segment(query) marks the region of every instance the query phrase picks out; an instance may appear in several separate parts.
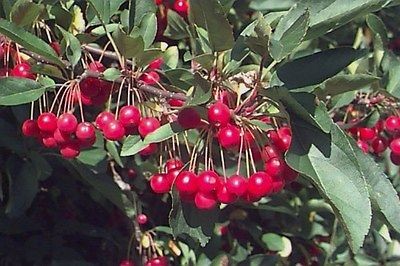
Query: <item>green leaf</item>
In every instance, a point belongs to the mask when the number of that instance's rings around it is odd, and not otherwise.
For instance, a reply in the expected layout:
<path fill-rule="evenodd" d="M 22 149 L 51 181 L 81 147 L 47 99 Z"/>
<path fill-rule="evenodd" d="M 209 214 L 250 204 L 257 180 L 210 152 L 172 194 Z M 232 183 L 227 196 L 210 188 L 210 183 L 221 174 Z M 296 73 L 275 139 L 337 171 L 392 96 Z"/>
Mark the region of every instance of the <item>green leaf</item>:
<path fill-rule="evenodd" d="M 284 244 L 281 236 L 273 233 L 267 233 L 262 236 L 262 242 L 266 244 L 267 248 L 272 251 L 279 251 L 283 250 L 284 246 Z"/>
<path fill-rule="evenodd" d="M 102 24 L 96 16 L 100 16 L 100 18 L 106 25 L 109 22 L 111 17 L 116 13 L 117 13 L 120 7 L 125 1 L 123 0 L 115 0 L 111 1 L 107 0 L 88 0 L 90 3 L 87 8 L 87 16 L 89 24 L 90 25 L 95 25 Z"/>
<path fill-rule="evenodd" d="M 59 59 L 53 48 L 41 39 L 19 27 L 13 23 L 3 19 L 0 19 L 0 33 L 6 36 L 15 42 L 21 45 L 28 50 L 42 56 L 49 61 L 58 65 L 64 66 L 63 62 Z"/>
<path fill-rule="evenodd" d="M 65 79 L 60 69 L 57 67 L 53 65 L 43 64 L 36 64 L 31 67 L 31 71 L 34 73 L 38 73 L 44 75 L 54 77 L 61 79 Z"/>
<path fill-rule="evenodd" d="M 106 151 L 102 148 L 90 148 L 92 149 L 83 150 L 78 157 L 77 160 L 87 165 L 94 166 L 95 166 L 106 160 Z"/>
<path fill-rule="evenodd" d="M 103 73 L 103 78 L 106 80 L 110 81 L 114 81 L 120 77 L 121 75 L 121 71 L 116 68 L 107 68 Z"/>
<path fill-rule="evenodd" d="M 44 5 L 37 4 L 27 0 L 18 0 L 13 6 L 11 11 L 10 14 L 11 21 L 18 25 L 22 27 L 32 25 L 37 19 L 40 14 L 44 9 Z"/>
<path fill-rule="evenodd" d="M 45 87 L 42 86 L 37 82 L 30 79 L 9 77 L 0 79 L 0 105 L 18 105 L 28 103 L 36 100 L 45 93 Z"/>
<path fill-rule="evenodd" d="M 189 10 L 189 19 L 190 23 L 195 24 L 200 27 L 206 30 L 208 34 L 208 39 L 212 49 L 215 52 L 223 51 L 231 49 L 233 47 L 234 41 L 232 29 L 227 19 L 226 18 L 222 7 L 218 0 L 189 0 L 190 9 Z"/>
<path fill-rule="evenodd" d="M 215 223 L 218 217 L 218 211 L 215 207 L 213 210 L 202 210 L 198 209 L 192 204 L 186 202 L 182 202 L 179 197 L 177 192 L 175 190 L 172 196 L 172 209 L 169 216 L 169 221 L 174 237 L 185 235 L 190 237 L 198 241 L 203 248 L 208 242 L 211 238 L 214 229 Z"/>
<path fill-rule="evenodd" d="M 273 129 L 273 126 L 264 122 L 263 121 L 254 119 L 255 120 L 250 120 L 249 123 L 250 123 L 263 131 L 267 132 L 268 131 Z"/>
<path fill-rule="evenodd" d="M 393 96 L 399 98 L 400 98 L 400 61 L 395 55 L 387 53 L 385 53 L 386 55 L 386 59 L 389 61 L 388 66 L 388 81 L 386 87 L 387 92 L 388 92 Z"/>
<path fill-rule="evenodd" d="M 144 143 L 149 144 L 154 143 L 158 143 L 168 139 L 181 132 L 185 131 L 185 129 L 180 126 L 178 122 L 174 121 L 174 122 L 169 123 L 162 126 L 153 132 L 147 135 L 144 140 Z"/>
<path fill-rule="evenodd" d="M 71 33 L 65 30 L 62 27 L 58 26 L 57 27 L 61 32 L 64 38 L 63 41 L 63 46 L 65 47 L 66 55 L 68 59 L 72 66 L 73 67 L 77 66 L 76 65 L 79 61 L 81 57 L 82 52 L 81 45 L 78 39 Z"/>
<path fill-rule="evenodd" d="M 134 37 L 130 36 L 125 33 L 119 28 L 113 33 L 113 37 L 117 45 L 118 49 L 122 55 L 128 58 L 133 58 L 142 53 L 143 53 L 144 49 L 144 42 L 141 36 L 138 36 Z"/>
<path fill-rule="evenodd" d="M 242 36 L 244 36 L 244 41 L 249 48 L 254 52 L 265 58 L 268 54 L 268 49 L 271 32 L 272 30 L 270 26 L 266 21 L 264 17 L 260 16 L 254 23 L 250 24 L 246 30 L 242 32 Z"/>
<path fill-rule="evenodd" d="M 299 88 L 318 84 L 331 77 L 337 74 L 354 61 L 362 57 L 367 53 L 363 50 L 358 50 L 348 47 L 343 47 L 341 48 L 336 48 L 322 51 L 310 55 L 295 59 L 286 63 L 277 69 L 277 74 L 280 80 L 284 82 L 286 87 L 289 89 Z"/>
<path fill-rule="evenodd" d="M 132 34 L 129 35 L 134 36 L 136 35 L 134 34 L 138 34 L 143 38 L 144 44 L 144 48 L 146 48 L 150 47 L 154 40 L 156 36 L 157 32 L 157 18 L 155 14 L 153 13 L 147 13 L 142 19 L 138 27 L 139 28 L 135 28 L 132 30 L 136 33 Z"/>
<path fill-rule="evenodd" d="M 147 145 L 143 140 L 141 140 L 140 136 L 136 135 L 134 136 L 128 136 L 125 140 L 123 144 L 121 152 L 121 156 L 129 156 L 134 155 L 141 151 L 142 150 L 147 147 L 148 143 Z"/>
<path fill-rule="evenodd" d="M 377 16 L 373 14 L 368 14 L 366 17 L 366 22 L 369 28 L 376 34 L 380 37 L 384 45 L 386 45 L 388 42 L 388 36 L 387 29 L 382 19 Z"/>
<path fill-rule="evenodd" d="M 254 255 L 250 256 L 243 261 L 238 264 L 238 266 L 251 266 L 270 265 L 277 265 L 278 261 L 278 256 L 277 256 L 258 254 L 259 255 Z"/>
<path fill-rule="evenodd" d="M 199 73 L 195 73 L 194 76 L 194 92 L 191 99 L 188 103 L 188 105 L 200 105 L 205 103 L 209 101 L 212 95 L 211 85 L 210 82 L 203 78 Z"/>
<path fill-rule="evenodd" d="M 111 156 L 120 167 L 124 167 L 124 163 L 123 163 L 121 158 L 117 147 L 115 143 L 116 142 L 110 141 L 106 141 L 106 148 L 109 153 Z"/>
<path fill-rule="evenodd" d="M 353 148 L 349 142 L 345 133 L 335 125 L 333 123 L 331 134 L 325 133 L 306 123 L 294 116 L 291 116 L 291 124 L 293 132 L 292 140 L 292 144 L 286 157 L 287 164 L 294 169 L 303 175 L 308 177 L 312 183 L 316 186 L 320 193 L 330 204 L 344 229 L 350 247 L 355 254 L 362 245 L 366 234 L 368 233 L 371 221 L 371 205 L 365 180 L 359 169 L 358 165 L 353 153 Z M 351 194 L 351 200 L 347 199 Z"/>
<path fill-rule="evenodd" d="M 170 9 L 168 9 L 167 14 L 167 20 L 168 22 L 167 27 L 164 32 L 164 36 L 174 40 L 179 40 L 184 39 L 189 37 L 188 29 L 188 25 L 184 19 L 177 13 L 174 11 Z"/>
<path fill-rule="evenodd" d="M 292 52 L 296 48 L 299 46 L 305 36 L 309 24 L 310 16 L 309 11 L 305 9 L 294 6 L 279 22 L 274 32 L 271 37 L 269 50 L 272 57 L 275 61 L 280 61 Z"/>
<path fill-rule="evenodd" d="M 129 0 L 129 27 L 128 32 L 131 32 L 134 27 L 135 26 L 139 26 L 144 16 L 149 13 L 155 13 L 157 9 L 155 4 L 154 1 L 142 0 Z"/>
<path fill-rule="evenodd" d="M 327 80 L 318 88 L 314 91 L 321 99 L 329 95 L 334 96 L 345 93 L 351 91 L 358 90 L 364 88 L 369 85 L 380 80 L 381 78 L 367 74 L 342 74 L 333 77 Z"/>

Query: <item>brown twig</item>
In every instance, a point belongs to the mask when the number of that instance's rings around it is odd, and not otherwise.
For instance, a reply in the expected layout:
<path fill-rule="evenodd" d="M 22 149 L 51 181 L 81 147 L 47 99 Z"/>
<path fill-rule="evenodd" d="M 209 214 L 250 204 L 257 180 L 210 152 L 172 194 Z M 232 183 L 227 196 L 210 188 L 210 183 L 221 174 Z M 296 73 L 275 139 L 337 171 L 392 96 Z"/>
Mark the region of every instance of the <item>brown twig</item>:
<path fill-rule="evenodd" d="M 108 57 L 106 58 L 112 59 L 117 61 L 119 60 L 118 56 L 115 52 L 109 51 L 105 51 L 99 48 L 94 47 L 86 44 L 81 45 L 81 46 L 83 50 L 88 52 L 100 55 L 103 55 L 103 57 Z M 130 60 L 125 60 L 128 65 L 132 65 L 132 61 Z"/>

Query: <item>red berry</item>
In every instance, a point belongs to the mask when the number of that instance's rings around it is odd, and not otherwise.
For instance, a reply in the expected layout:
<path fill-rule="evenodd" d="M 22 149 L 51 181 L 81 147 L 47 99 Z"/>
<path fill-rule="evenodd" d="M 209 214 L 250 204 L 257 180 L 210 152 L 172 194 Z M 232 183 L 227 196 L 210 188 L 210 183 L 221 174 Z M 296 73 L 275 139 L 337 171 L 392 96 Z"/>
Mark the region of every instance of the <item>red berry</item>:
<path fill-rule="evenodd" d="M 141 225 L 143 225 L 147 223 L 148 219 L 146 215 L 144 214 L 139 214 L 137 217 L 137 222 Z"/>
<path fill-rule="evenodd" d="M 385 121 L 385 129 L 390 133 L 394 133 L 400 129 L 400 121 L 399 117 L 395 116 L 389 116 Z"/>
<path fill-rule="evenodd" d="M 111 112 L 103 111 L 96 117 L 95 123 L 97 127 L 101 130 L 103 130 L 104 127 L 112 121 L 116 120 L 115 119 L 115 116 Z"/>
<path fill-rule="evenodd" d="M 163 58 L 161 57 L 156 59 L 151 62 L 150 63 L 148 67 L 150 69 L 157 70 L 155 69 L 160 69 L 164 62 Z M 161 2 L 163 1 L 161 0 L 157 0 Z"/>
<path fill-rule="evenodd" d="M 71 141 L 72 140 L 71 135 L 71 134 L 61 132 L 58 128 L 54 131 L 54 132 L 53 136 L 57 143 L 61 145 Z"/>
<path fill-rule="evenodd" d="M 95 144 L 96 140 L 96 136 L 92 137 L 94 138 L 86 139 L 78 139 L 80 147 L 83 148 L 89 148 L 93 146 Z"/>
<path fill-rule="evenodd" d="M 42 113 L 38 118 L 38 119 L 37 123 L 40 130 L 46 132 L 53 132 L 56 130 L 57 126 L 57 117 L 52 113 Z"/>
<path fill-rule="evenodd" d="M 372 141 L 371 146 L 375 154 L 379 154 L 386 150 L 387 146 L 388 146 L 388 142 L 386 138 L 382 137 L 377 137 Z"/>
<path fill-rule="evenodd" d="M 121 123 L 117 120 L 113 120 L 106 125 L 104 126 L 103 131 L 104 137 L 109 140 L 116 141 L 121 140 L 125 135 L 125 130 Z"/>
<path fill-rule="evenodd" d="M 190 171 L 182 171 L 177 177 L 175 181 L 175 185 L 178 190 L 180 193 L 189 194 L 193 194 L 198 191 L 197 180 L 197 175 Z"/>
<path fill-rule="evenodd" d="M 274 176 L 278 176 L 282 174 L 284 170 L 284 162 L 279 158 L 272 158 L 265 163 L 265 170 L 269 175 Z"/>
<path fill-rule="evenodd" d="M 103 72 L 107 69 L 105 67 L 101 62 L 97 61 L 94 61 L 90 63 L 88 67 L 89 69 L 90 70 L 98 72 Z"/>
<path fill-rule="evenodd" d="M 120 262 L 119 266 L 134 266 L 134 263 L 132 261 L 128 260 L 124 260 Z"/>
<path fill-rule="evenodd" d="M 43 135 L 41 141 L 44 147 L 49 148 L 56 148 L 58 145 L 55 139 L 52 135 L 51 133 L 47 133 Z"/>
<path fill-rule="evenodd" d="M 157 193 L 161 194 L 169 192 L 171 188 L 171 183 L 166 174 L 154 174 L 150 179 L 150 185 L 152 189 L 155 193 Z"/>
<path fill-rule="evenodd" d="M 139 78 L 139 80 L 143 81 L 145 84 L 152 85 L 156 84 L 160 81 L 160 77 L 157 72 L 153 71 L 151 71 L 147 73 L 143 73 Z"/>
<path fill-rule="evenodd" d="M 357 145 L 364 153 L 368 153 L 369 149 L 369 146 L 367 142 L 360 140 L 357 141 Z"/>
<path fill-rule="evenodd" d="M 231 148 L 235 147 L 240 144 L 240 138 L 241 140 L 240 132 L 239 128 L 235 126 L 231 125 L 229 125 L 219 130 L 218 135 L 217 135 L 219 143 L 220 143 L 222 147 L 227 148 Z"/>
<path fill-rule="evenodd" d="M 27 63 L 22 63 L 15 65 L 13 69 L 11 71 L 11 76 L 25 78 L 31 79 L 35 79 L 35 75 L 31 73 L 31 66 Z"/>
<path fill-rule="evenodd" d="M 197 179 L 197 183 L 199 190 L 199 192 L 208 193 L 214 192 L 218 187 L 220 184 L 220 178 L 216 172 L 212 171 L 203 171 L 203 172 L 199 174 Z"/>
<path fill-rule="evenodd" d="M 145 265 L 146 266 L 168 266 L 169 264 L 168 258 L 164 256 L 158 256 L 160 257 L 153 258 L 147 261 Z"/>
<path fill-rule="evenodd" d="M 400 154 L 396 154 L 392 152 L 390 154 L 390 158 L 393 164 L 398 165 L 400 165 Z"/>
<path fill-rule="evenodd" d="M 148 134 L 153 132 L 159 128 L 160 127 L 160 123 L 158 119 L 153 117 L 146 117 L 148 118 L 143 118 L 140 122 L 138 128 L 139 134 L 143 137 L 147 136 Z"/>
<path fill-rule="evenodd" d="M 91 123 L 87 122 L 81 122 L 77 127 L 75 132 L 76 136 L 79 140 L 87 140 L 92 139 L 96 137 L 95 130 L 94 126 Z"/>
<path fill-rule="evenodd" d="M 183 166 L 183 162 L 181 160 L 177 159 L 173 159 L 175 158 L 171 159 L 170 159 L 166 161 L 165 166 L 165 171 L 168 172 L 172 171 L 172 170 L 176 169 L 180 170 Z"/>
<path fill-rule="evenodd" d="M 217 197 L 218 201 L 225 204 L 229 204 L 234 202 L 237 198 L 238 197 L 234 194 L 228 191 L 226 182 L 224 183 L 218 187 L 217 192 Z"/>
<path fill-rule="evenodd" d="M 229 107 L 223 103 L 220 102 L 216 102 L 209 107 L 208 112 L 208 118 L 209 122 L 215 126 L 219 127 L 223 127 L 227 125 L 229 123 L 231 116 Z"/>
<path fill-rule="evenodd" d="M 158 148 L 157 144 L 156 143 L 152 143 L 150 144 L 138 153 L 142 156 L 149 156 L 157 152 Z"/>
<path fill-rule="evenodd" d="M 31 119 L 27 120 L 25 120 L 22 126 L 22 132 L 24 136 L 30 137 L 34 137 L 39 135 L 39 129 L 36 121 Z"/>
<path fill-rule="evenodd" d="M 102 81 L 96 78 L 92 77 L 90 77 L 83 79 L 79 84 L 80 92 L 81 90 L 82 97 L 92 98 L 98 95 L 100 95 L 99 94 L 101 90 L 101 83 Z M 85 102 L 85 101 L 83 100 L 81 101 L 87 105 L 91 105 L 86 103 Z M 93 100 L 91 98 L 90 101 L 92 101 Z M 92 102 L 90 103 L 93 104 Z"/>
<path fill-rule="evenodd" d="M 367 141 L 373 140 L 376 136 L 376 132 L 374 128 L 359 128 L 359 130 L 358 131 L 360 140 Z"/>
<path fill-rule="evenodd" d="M 299 173 L 290 167 L 285 163 L 284 164 L 284 169 L 283 176 L 285 183 L 290 183 L 297 179 L 299 175 Z"/>
<path fill-rule="evenodd" d="M 248 180 L 242 176 L 240 175 L 232 175 L 226 182 L 226 187 L 228 192 L 237 196 L 242 196 L 247 190 L 247 186 Z"/>
<path fill-rule="evenodd" d="M 127 174 L 129 178 L 135 178 L 136 176 L 136 171 L 132 168 L 130 168 L 127 170 Z"/>
<path fill-rule="evenodd" d="M 180 174 L 181 170 L 182 169 L 175 168 L 177 169 L 173 169 L 169 171 L 168 170 L 167 177 L 171 184 L 174 183 L 178 175 Z"/>
<path fill-rule="evenodd" d="M 170 99 L 169 98 L 168 103 L 171 107 L 181 107 L 183 106 L 185 102 L 181 100 L 177 99 Z"/>
<path fill-rule="evenodd" d="M 55 42 L 51 42 L 50 45 L 59 57 L 61 54 L 61 46 L 59 42 L 53 41 Z"/>
<path fill-rule="evenodd" d="M 282 137 L 283 136 L 291 136 L 292 134 L 291 129 L 288 127 L 285 126 L 278 129 L 278 135 Z"/>
<path fill-rule="evenodd" d="M 187 1 L 188 0 L 175 0 L 173 7 L 174 10 L 182 15 L 187 15 L 188 11 L 189 5 Z"/>
<path fill-rule="evenodd" d="M 210 193 L 197 192 L 195 196 L 195 204 L 198 209 L 208 210 L 213 208 L 216 206 L 217 202 L 216 198 L 214 194 Z"/>
<path fill-rule="evenodd" d="M 62 145 L 60 149 L 60 152 L 63 157 L 67 159 L 72 159 L 78 156 L 80 153 L 79 145 L 77 143 L 73 142 L 69 142 L 67 143 Z"/>
<path fill-rule="evenodd" d="M 271 193 L 273 188 L 272 182 L 273 183 L 272 179 L 267 173 L 263 172 L 257 172 L 250 176 L 250 177 L 248 181 L 248 192 L 251 196 L 258 197 L 262 197 L 267 195 Z"/>
<path fill-rule="evenodd" d="M 125 106 L 120 109 L 119 116 L 118 118 L 124 127 L 129 127 L 129 128 L 138 126 L 141 118 L 141 115 L 139 109 L 132 105 L 128 105 L 130 106 Z"/>
<path fill-rule="evenodd" d="M 280 155 L 276 148 L 272 146 L 266 145 L 263 150 L 263 153 L 265 161 L 269 161 L 267 160 L 278 157 Z"/>
<path fill-rule="evenodd" d="M 396 154 L 400 154 L 400 138 L 397 138 L 393 139 L 390 143 L 390 148 L 392 152 Z"/>
<path fill-rule="evenodd" d="M 276 193 L 282 190 L 285 185 L 285 179 L 281 176 L 272 176 L 272 181 L 273 181 L 272 185 L 273 187 L 272 192 L 275 193 Z"/>
<path fill-rule="evenodd" d="M 64 113 L 58 118 L 57 122 L 57 126 L 59 130 L 63 133 L 68 134 L 74 133 L 77 127 L 78 123 L 77 118 L 72 114 L 68 113 Z"/>
<path fill-rule="evenodd" d="M 184 108 L 179 112 L 177 120 L 180 125 L 185 129 L 192 129 L 196 128 L 200 125 L 201 121 L 200 115 L 198 113 L 194 108 Z"/>
<path fill-rule="evenodd" d="M 276 147 L 279 151 L 284 152 L 288 150 L 290 146 L 291 142 L 291 135 L 281 135 L 274 143 Z"/>

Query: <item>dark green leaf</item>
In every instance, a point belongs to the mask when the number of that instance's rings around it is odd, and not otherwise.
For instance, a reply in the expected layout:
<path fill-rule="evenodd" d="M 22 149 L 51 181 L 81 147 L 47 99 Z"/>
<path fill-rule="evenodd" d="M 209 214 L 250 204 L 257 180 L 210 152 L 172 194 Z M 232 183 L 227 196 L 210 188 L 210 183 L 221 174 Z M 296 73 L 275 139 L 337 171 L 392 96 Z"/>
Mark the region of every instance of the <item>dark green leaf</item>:
<path fill-rule="evenodd" d="M 168 19 L 168 23 L 167 27 L 164 32 L 164 36 L 174 40 L 179 40 L 190 37 L 187 28 L 188 30 L 188 25 L 184 19 L 178 14 L 174 11 L 170 9 L 168 9 L 167 13 Z"/>
<path fill-rule="evenodd" d="M 251 24 L 242 32 L 242 36 L 244 36 L 244 40 L 247 46 L 254 52 L 265 58 L 268 54 L 268 49 L 270 38 L 271 32 L 272 30 L 270 26 L 261 15 L 255 22 Z"/>
<path fill-rule="evenodd" d="M 386 45 L 388 41 L 388 38 L 387 29 L 382 19 L 377 16 L 373 14 L 368 14 L 366 17 L 366 22 L 369 28 L 376 34 L 380 37 L 384 45 Z"/>
<path fill-rule="evenodd" d="M 111 1 L 107 0 L 88 0 L 90 3 L 87 8 L 87 16 L 89 24 L 90 25 L 94 25 L 101 24 L 100 20 L 99 21 L 98 16 L 100 16 L 100 18 L 107 25 L 110 20 L 110 19 L 114 14 L 118 12 L 119 8 L 125 1 L 123 0 L 115 0 Z"/>
<path fill-rule="evenodd" d="M 212 95 L 211 85 L 210 82 L 203 78 L 199 73 L 195 73 L 194 76 L 194 92 L 191 99 L 188 104 L 189 105 L 198 105 L 203 104 L 209 101 Z"/>
<path fill-rule="evenodd" d="M 210 239 L 213 233 L 215 223 L 218 217 L 218 211 L 216 208 L 212 210 L 202 210 L 198 209 L 191 204 L 186 202 L 182 202 L 179 197 L 177 192 L 173 191 L 172 208 L 169 218 L 170 227 L 172 228 L 172 232 L 175 237 L 186 235 L 198 241 L 203 248 L 206 245 Z"/>
<path fill-rule="evenodd" d="M 45 87 L 41 86 L 39 83 L 34 81 L 30 79 L 9 77 L 0 79 L 0 105 L 18 105 L 31 102 L 37 100 L 41 96 L 42 96 L 45 91 Z"/>
<path fill-rule="evenodd" d="M 399 98 L 400 98 L 400 61 L 395 55 L 387 53 L 386 55 L 386 59 L 389 63 L 388 64 L 388 81 L 386 86 L 386 90 L 393 96 Z"/>
<path fill-rule="evenodd" d="M 147 135 L 144 140 L 144 143 L 149 144 L 154 143 L 158 143 L 168 139 L 179 133 L 184 131 L 186 129 L 184 129 L 180 126 L 178 122 L 175 121 L 164 125 L 159 128 L 153 132 Z"/>
<path fill-rule="evenodd" d="M 366 51 L 362 50 L 358 50 L 348 47 L 331 49 L 319 52 L 303 57 L 295 59 L 286 63 L 277 69 L 278 78 L 283 81 L 288 89 L 300 88 L 303 87 L 318 84 L 342 71 L 347 66 L 354 61 L 360 58 L 366 54 Z"/>
<path fill-rule="evenodd" d="M 280 61 L 292 52 L 296 47 L 300 45 L 307 31 L 309 23 L 310 15 L 307 9 L 299 8 L 295 5 L 279 22 L 274 32 L 271 37 L 269 50 L 271 55 L 276 61 Z"/>
<path fill-rule="evenodd" d="M 108 151 L 110 155 L 120 167 L 124 167 L 124 163 L 122 161 L 117 147 L 115 143 L 116 142 L 110 141 L 106 141 L 106 145 L 107 151 Z"/>
<path fill-rule="evenodd" d="M 19 27 L 11 22 L 7 21 L 3 19 L 0 19 L 0 33 L 6 36 L 15 42 L 21 45 L 30 51 L 42 56 L 51 62 L 58 64 L 58 65 L 63 66 L 63 62 L 59 59 L 55 52 L 53 48 L 41 39 Z"/>
<path fill-rule="evenodd" d="M 138 27 L 139 28 L 134 28 L 134 34 L 131 33 L 130 35 L 133 36 L 136 34 L 140 35 L 143 39 L 144 43 L 144 48 L 148 48 L 153 42 L 156 36 L 157 32 L 157 18 L 155 14 L 153 13 L 147 13 L 142 19 Z"/>
<path fill-rule="evenodd" d="M 162 57 L 163 53 L 161 50 L 162 49 L 155 48 L 151 48 L 153 49 L 148 49 L 146 50 L 135 58 L 135 62 L 139 67 L 143 67 L 147 66 L 150 62 L 158 58 Z"/>
<path fill-rule="evenodd" d="M 189 10 L 189 21 L 194 24 L 203 28 L 207 31 L 208 35 L 208 39 L 212 49 L 214 52 L 223 51 L 233 48 L 234 40 L 231 26 L 226 18 L 222 7 L 218 0 L 189 0 L 190 9 Z"/>
<path fill-rule="evenodd" d="M 136 56 L 141 54 L 144 50 L 144 43 L 142 37 L 140 36 L 133 37 L 128 35 L 125 33 L 119 28 L 113 33 L 113 37 L 117 45 L 119 52 L 124 56 L 128 58 L 132 58 Z"/>
<path fill-rule="evenodd" d="M 272 251 L 279 251 L 283 250 L 284 246 L 284 244 L 281 236 L 278 235 L 273 233 L 267 233 L 262 236 L 262 242 L 266 244 L 267 248 Z"/>
<path fill-rule="evenodd" d="M 278 261 L 278 257 L 276 256 L 259 254 L 257 255 L 249 256 L 247 259 L 239 263 L 238 266 L 251 266 L 270 265 L 276 265 Z"/>
<path fill-rule="evenodd" d="M 37 73 L 49 76 L 54 77 L 61 79 L 64 79 L 63 75 L 60 69 L 57 67 L 53 65 L 41 64 L 36 64 L 31 67 L 31 69 L 33 73 Z"/>
<path fill-rule="evenodd" d="M 90 149 L 81 151 L 81 152 L 77 159 L 78 160 L 86 165 L 95 166 L 105 161 L 106 157 L 106 153 L 104 149 L 102 148 L 92 148 Z"/>
<path fill-rule="evenodd" d="M 149 13 L 155 13 L 156 11 L 156 6 L 154 2 L 155 1 L 141 0 L 129 0 L 129 27 L 128 32 L 131 32 L 134 27 L 135 26 L 139 26 L 140 23 L 145 15 Z"/>
<path fill-rule="evenodd" d="M 114 81 L 120 77 L 121 75 L 121 71 L 115 68 L 107 68 L 103 73 L 103 78 L 106 80 L 110 81 Z"/>
<path fill-rule="evenodd" d="M 37 4 L 27 0 L 18 0 L 13 6 L 11 11 L 10 14 L 11 21 L 18 25 L 22 27 L 30 25 L 35 22 L 38 17 L 43 10 L 44 10 L 44 6 L 39 4 Z"/>
<path fill-rule="evenodd" d="M 77 66 L 76 65 L 79 61 L 81 57 L 82 52 L 81 45 L 78 39 L 71 33 L 58 26 L 57 25 L 58 28 L 61 32 L 64 38 L 63 41 L 63 46 L 65 47 L 66 55 L 68 59 L 72 66 L 73 67 Z"/>
<path fill-rule="evenodd" d="M 142 140 L 141 140 L 140 136 L 136 135 L 134 136 L 129 136 L 126 138 L 122 147 L 121 154 L 121 156 L 129 156 L 137 154 L 139 152 L 145 148 L 146 148 L 148 144 L 147 144 Z"/>

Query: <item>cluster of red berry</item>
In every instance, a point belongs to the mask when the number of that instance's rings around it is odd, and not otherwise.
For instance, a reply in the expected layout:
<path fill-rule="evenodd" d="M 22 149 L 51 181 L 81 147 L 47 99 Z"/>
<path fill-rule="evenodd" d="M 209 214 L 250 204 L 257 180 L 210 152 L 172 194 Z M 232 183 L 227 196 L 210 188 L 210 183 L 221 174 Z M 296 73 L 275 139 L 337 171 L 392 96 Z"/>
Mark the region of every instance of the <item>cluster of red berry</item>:
<path fill-rule="evenodd" d="M 158 256 L 156 257 L 148 259 L 144 265 L 145 266 L 168 266 L 169 264 L 168 258 L 165 256 Z M 132 261 L 128 260 L 125 260 L 120 263 L 120 266 L 133 266 L 135 265 Z"/>
<path fill-rule="evenodd" d="M 174 0 L 172 6 L 170 2 L 170 0 L 154 0 L 155 4 L 159 7 L 157 14 L 157 37 L 159 40 L 163 40 L 168 41 L 163 36 L 163 34 L 167 26 L 168 22 L 167 17 L 167 13 L 169 9 L 173 10 L 178 13 L 181 17 L 186 18 L 188 17 L 189 4 L 187 0 Z"/>

